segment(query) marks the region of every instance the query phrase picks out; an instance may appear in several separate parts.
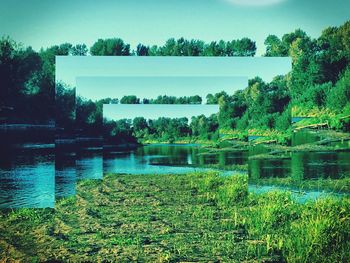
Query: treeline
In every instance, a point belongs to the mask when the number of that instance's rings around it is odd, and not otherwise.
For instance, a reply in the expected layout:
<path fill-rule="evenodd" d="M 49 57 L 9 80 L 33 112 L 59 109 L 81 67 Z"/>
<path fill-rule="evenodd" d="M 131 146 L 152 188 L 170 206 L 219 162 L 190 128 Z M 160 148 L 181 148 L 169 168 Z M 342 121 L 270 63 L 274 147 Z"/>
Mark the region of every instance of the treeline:
<path fill-rule="evenodd" d="M 249 128 L 256 127 L 263 129 L 278 129 L 285 130 L 289 128 L 291 124 L 290 113 L 286 108 L 290 100 L 290 95 L 284 84 L 282 75 L 274 79 L 271 83 L 265 83 L 260 78 L 256 78 L 249 81 L 248 89 L 236 91 L 232 96 L 223 91 L 215 94 L 208 94 L 206 97 L 206 104 L 219 104 L 219 110 L 218 114 L 215 118 L 216 127 L 220 128 L 221 132 L 232 130 L 238 130 L 247 135 Z M 108 98 L 96 101 L 88 100 L 77 97 L 76 125 L 83 131 L 82 135 L 89 136 L 94 136 L 100 134 L 103 104 L 118 103 L 137 104 L 141 103 L 140 99 L 133 95 L 123 96 L 122 100 Z M 182 104 L 183 97 L 178 98 L 170 96 L 160 96 L 155 100 L 143 99 L 149 103 L 166 104 Z M 189 135 L 200 136 L 202 139 L 207 136 L 208 132 L 196 131 L 193 125 L 195 124 L 201 127 L 208 125 L 212 128 L 213 116 L 209 123 L 204 123 L 210 119 L 201 119 L 201 122 L 196 122 L 194 118 L 191 123 L 193 132 Z M 163 134 L 150 132 L 147 134 L 152 134 L 152 139 L 157 139 L 164 140 Z M 133 127 L 131 123 L 128 126 L 123 121 L 114 123 L 119 124 L 123 127 Z M 136 138 L 142 137 L 136 128 Z M 194 98 L 200 98 L 200 96 L 191 96 Z M 172 137 L 178 138 L 178 135 L 173 135 Z M 200 102 L 200 99 L 194 101 Z M 250 116 L 256 116 L 252 119 Z M 188 101 L 186 104 L 192 103 Z M 120 136 L 117 132 L 116 136 Z"/>
<path fill-rule="evenodd" d="M 90 55 L 103 56 L 107 55 L 114 56 L 128 56 L 132 55 L 143 56 L 254 56 L 256 52 L 256 46 L 255 42 L 248 38 L 243 38 L 239 40 L 226 41 L 222 40 L 218 41 L 213 41 L 209 43 L 205 43 L 204 41 L 192 39 L 193 40 L 187 40 L 183 38 L 176 39 L 172 38 L 168 39 L 163 46 L 159 46 L 155 45 L 151 46 L 147 46 L 139 43 L 136 50 L 130 51 L 130 45 L 125 43 L 122 39 L 116 38 L 110 39 L 99 39 L 90 49 Z"/>
<path fill-rule="evenodd" d="M 219 129 L 227 131 L 232 130 L 244 132 L 248 130 L 278 130 L 283 132 L 290 129 L 290 116 L 307 116 L 312 114 L 328 121 L 333 128 L 350 131 L 349 119 L 343 118 L 350 114 L 350 20 L 343 25 L 325 29 L 319 38 L 313 39 L 300 29 L 284 35 L 280 38 L 271 34 L 265 39 L 266 51 L 265 56 L 290 56 L 292 60 L 292 70 L 286 76 L 278 76 L 270 83 L 265 83 L 259 78 L 251 79 L 247 88 L 232 94 L 209 94 L 206 98 L 208 104 L 218 103 L 220 107 L 218 118 Z M 150 55 L 169 56 L 254 56 L 256 49 L 255 42 L 249 39 L 205 43 L 199 40 L 170 39 L 162 46 L 146 46 L 140 43 L 133 52 L 128 44 L 120 39 L 100 39 L 88 49 L 85 44 L 75 45 L 67 43 L 35 51 L 31 47 L 26 48 L 7 38 L 0 40 L 0 121 L 5 122 L 16 122 L 39 123 L 53 121 L 55 108 L 57 112 L 56 124 L 61 127 L 73 127 L 75 118 L 75 103 L 74 90 L 66 89 L 63 83 L 57 85 L 57 94 L 55 103 L 54 63 L 56 55 L 104 55 L 127 56 L 133 55 L 144 56 Z M 161 96 L 152 100 L 141 100 L 136 97 L 127 96 L 119 100 L 105 99 L 114 103 L 194 103 L 199 103 L 200 99 L 195 97 L 179 98 Z M 82 119 L 87 118 L 85 122 L 92 125 L 94 121 L 102 123 L 101 106 L 91 105 L 95 102 L 89 102 L 78 114 L 86 115 Z M 103 124 L 95 124 L 96 129 Z"/>
<path fill-rule="evenodd" d="M 187 118 L 164 118 L 164 117 L 152 120 L 151 118 L 147 120 L 142 117 L 137 117 L 132 120 L 130 119 L 110 120 L 104 119 L 104 123 L 103 130 L 105 143 L 110 144 L 137 143 L 136 142 L 142 143 L 147 141 L 168 142 L 172 143 L 181 140 L 191 141 L 202 140 L 211 140 L 215 141 L 219 138 L 218 125 L 218 120 L 216 114 L 209 117 L 202 115 L 192 117 L 190 123 Z"/>
<path fill-rule="evenodd" d="M 159 96 L 155 99 L 143 99 L 142 101 L 134 95 L 128 95 L 122 97 L 120 101 L 118 98 L 107 98 L 96 101 L 85 99 L 77 95 L 76 104 L 76 118 L 75 123 L 77 128 L 78 136 L 85 136 L 89 137 L 94 136 L 101 136 L 103 113 L 103 104 L 138 104 L 142 103 L 147 104 L 200 104 L 202 101 L 201 97 L 197 95 L 187 97 L 163 96 Z M 205 137 L 207 133 L 202 131 L 196 131 L 193 126 L 191 135 Z M 156 134 L 150 132 L 147 134 L 154 134 L 154 138 L 164 138 L 159 132 Z M 214 97 L 219 97 L 224 94 L 228 99 L 229 96 L 224 92 L 216 93 Z M 202 122 L 197 123 L 204 127 L 206 125 L 203 121 L 208 119 L 203 119 L 202 117 Z M 216 123 L 219 121 L 216 115 Z M 126 120 L 121 121 L 123 122 L 115 122 L 118 123 L 126 122 Z M 153 128 L 148 131 L 154 131 Z M 121 126 L 126 126 L 126 123 Z M 207 96 L 214 96 L 210 94 Z M 66 98 L 64 101 L 68 101 Z M 207 101 L 208 104 L 211 101 Z M 139 127 L 137 124 L 135 127 Z M 194 121 L 195 119 L 190 120 Z"/>
<path fill-rule="evenodd" d="M 324 118 L 328 118 L 333 128 L 349 131 L 349 122 L 346 118 L 339 121 L 335 116 L 345 116 L 350 114 L 350 98 L 349 47 L 345 45 L 347 37 L 346 32 L 350 32 L 350 21 L 338 28 L 326 29 L 318 39 L 312 39 L 300 30 L 284 35 L 281 40 L 275 36 L 269 36 L 265 43 L 267 45 L 266 56 L 291 56 L 293 60 L 292 71 L 284 76 L 276 76 L 270 83 L 266 83 L 259 77 L 250 80 L 246 89 L 230 94 L 224 92 L 206 95 L 206 104 L 219 104 L 220 108 L 217 122 L 221 133 L 239 132 L 242 138 L 248 134 L 261 134 L 268 135 L 270 131 L 276 131 L 284 136 L 277 138 L 281 143 L 288 143 L 290 139 L 291 128 L 291 116 L 307 116 L 316 110 L 316 114 L 324 114 Z M 159 96 L 154 103 L 179 103 L 180 99 Z M 126 103 L 146 103 L 135 96 L 127 96 L 121 99 Z"/>
<path fill-rule="evenodd" d="M 301 30 L 297 30 L 293 33 L 284 35 L 281 39 L 272 35 L 267 38 L 265 42 L 266 47 L 266 56 L 291 56 L 293 63 L 292 71 L 284 77 L 285 85 L 290 93 L 291 101 L 287 108 L 291 110 L 293 117 L 314 116 L 316 121 L 322 122 L 327 121 L 331 128 L 342 129 L 345 131 L 350 131 L 350 118 L 344 118 L 350 114 L 350 20 L 340 27 L 330 27 L 324 30 L 319 38 L 313 39 Z"/>
<path fill-rule="evenodd" d="M 202 99 L 199 95 L 189 96 L 178 97 L 174 96 L 160 95 L 157 98 L 153 99 L 143 98 L 142 100 L 136 96 L 134 95 L 125 95 L 119 100 L 118 98 L 114 99 L 113 103 L 118 104 L 118 103 L 123 104 L 200 104 L 202 103 Z"/>
<path fill-rule="evenodd" d="M 65 43 L 36 51 L 30 47 L 26 47 L 14 41 L 8 37 L 3 37 L 0 41 L 0 123 L 55 123 L 55 107 L 56 105 L 56 125 L 64 127 L 72 127 L 75 117 L 74 100 L 74 92 L 65 88 L 64 83 L 56 83 L 57 94 L 55 103 L 55 56 L 85 56 L 89 54 L 105 56 L 131 56 L 135 55 L 142 56 L 254 56 L 256 51 L 255 42 L 247 38 L 229 41 L 213 41 L 209 43 L 199 40 L 187 40 L 183 38 L 176 40 L 171 38 L 162 46 L 146 46 L 140 43 L 135 50 L 131 50 L 129 45 L 119 38 L 99 39 L 89 48 L 84 44 L 73 45 L 69 43 Z M 181 103 L 198 103 L 198 98 L 181 98 Z M 172 98 L 158 98 L 148 103 L 157 103 L 166 99 L 174 103 L 180 103 Z"/>

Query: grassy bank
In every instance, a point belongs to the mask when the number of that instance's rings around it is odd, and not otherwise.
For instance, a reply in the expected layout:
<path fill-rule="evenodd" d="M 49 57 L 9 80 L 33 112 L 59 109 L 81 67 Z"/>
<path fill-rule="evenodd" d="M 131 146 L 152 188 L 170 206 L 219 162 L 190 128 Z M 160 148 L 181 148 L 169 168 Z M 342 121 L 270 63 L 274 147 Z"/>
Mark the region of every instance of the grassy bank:
<path fill-rule="evenodd" d="M 253 128 L 249 130 L 249 136 L 262 136 L 262 137 L 255 139 L 253 143 L 255 144 L 268 143 L 277 143 L 283 145 L 290 145 L 291 138 L 292 134 L 292 129 L 290 128 L 286 130 L 281 130 L 267 129 Z"/>
<path fill-rule="evenodd" d="M 289 194 L 276 192 L 262 195 L 248 195 L 247 176 L 222 177 L 215 173 L 196 173 L 185 175 L 108 175 L 101 181 L 86 181 L 78 184 L 78 197 L 64 200 L 58 203 L 55 209 L 22 209 L 14 211 L 2 211 L 0 215 L 0 257 L 3 261 L 20 260 L 24 262 L 31 262 L 52 260 L 71 261 L 112 261 L 167 262 L 190 261 L 213 262 L 252 261 L 303 261 L 314 262 L 318 261 L 339 262 L 349 259 L 350 247 L 350 199 L 328 199 L 302 205 L 295 203 Z"/>
<path fill-rule="evenodd" d="M 140 139 L 139 142 L 144 145 L 153 144 L 197 144 L 205 146 L 216 146 L 217 144 L 215 141 L 207 139 L 202 139 L 195 137 L 183 137 L 179 138 L 173 139 L 172 140 L 152 139 Z"/>
<path fill-rule="evenodd" d="M 315 124 L 319 124 L 324 123 L 328 127 L 332 129 L 338 130 L 342 130 L 348 127 L 349 122 L 350 118 L 350 108 L 346 107 L 339 112 L 332 110 L 328 108 L 320 108 L 316 107 L 312 108 L 302 108 L 304 107 L 293 106 L 292 111 L 292 116 L 306 116 L 308 117 L 294 124 L 292 128 L 297 128 L 309 125 Z"/>
<path fill-rule="evenodd" d="M 326 191 L 338 193 L 343 193 L 350 194 L 350 177 L 347 175 L 346 177 L 338 179 L 323 178 L 311 180 L 295 180 L 291 177 L 281 178 L 272 177 L 270 178 L 261 178 L 252 182 L 254 184 L 261 186 L 277 186 L 286 187 L 294 189 L 298 189 L 298 191 L 316 190 L 317 191 Z"/>

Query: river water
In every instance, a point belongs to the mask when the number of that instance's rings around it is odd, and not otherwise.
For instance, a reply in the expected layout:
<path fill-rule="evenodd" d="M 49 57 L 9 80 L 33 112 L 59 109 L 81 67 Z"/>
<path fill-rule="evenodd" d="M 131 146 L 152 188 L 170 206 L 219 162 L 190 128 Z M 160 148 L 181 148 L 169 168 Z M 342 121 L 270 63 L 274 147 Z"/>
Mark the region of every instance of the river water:
<path fill-rule="evenodd" d="M 226 166 L 247 164 L 249 155 L 268 152 L 268 150 L 258 148 L 251 151 L 219 152 L 211 153 L 197 145 L 150 145 L 131 150 L 125 150 L 111 151 L 102 153 L 101 149 L 92 149 L 75 152 L 54 150 L 54 145 L 45 143 L 26 143 L 19 145 L 10 145 L 1 148 L 0 175 L 0 208 L 19 207 L 54 207 L 55 199 L 76 195 L 76 180 L 87 179 L 101 179 L 105 173 L 140 174 L 158 173 L 163 174 L 175 174 L 210 169 L 207 167 L 221 168 Z M 300 152 L 292 154 L 283 159 L 258 159 L 249 161 L 249 174 L 251 183 L 262 178 L 275 177 L 291 177 L 295 180 L 313 180 L 317 178 L 331 178 L 336 180 L 350 174 L 350 151 L 335 151 L 331 152 Z"/>
<path fill-rule="evenodd" d="M 2 145 L 0 152 L 0 208 L 36 207 L 40 208 L 47 207 L 54 207 L 55 199 L 55 158 L 53 152 L 54 144 L 45 144 L 27 143 L 19 145 Z"/>
<path fill-rule="evenodd" d="M 292 177 L 294 181 L 322 179 L 330 178 L 335 180 L 349 176 L 350 176 L 350 141 L 340 141 L 336 142 L 331 142 L 326 145 L 333 146 L 336 150 L 318 151 L 302 151 L 283 154 L 283 158 L 254 158 L 249 161 L 249 175 L 251 180 L 255 180 L 272 177 L 285 178 Z M 316 131 L 308 130 L 301 130 L 292 134 L 292 146 L 298 146 L 318 142 L 327 138 Z M 251 148 L 249 152 L 250 156 L 262 154 L 267 154 L 271 152 L 271 148 L 262 145 L 258 145 Z"/>

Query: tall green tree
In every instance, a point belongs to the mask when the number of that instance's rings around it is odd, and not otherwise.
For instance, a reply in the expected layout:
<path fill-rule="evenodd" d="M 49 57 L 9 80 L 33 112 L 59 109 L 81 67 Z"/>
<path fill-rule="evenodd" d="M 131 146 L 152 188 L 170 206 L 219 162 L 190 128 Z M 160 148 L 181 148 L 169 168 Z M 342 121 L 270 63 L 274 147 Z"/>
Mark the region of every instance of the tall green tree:
<path fill-rule="evenodd" d="M 93 45 L 90 49 L 90 54 L 96 56 L 127 56 L 131 55 L 130 49 L 130 45 L 129 44 L 125 44 L 123 40 L 119 38 L 112 38 L 108 39 L 98 39 L 98 41 L 93 44 Z"/>

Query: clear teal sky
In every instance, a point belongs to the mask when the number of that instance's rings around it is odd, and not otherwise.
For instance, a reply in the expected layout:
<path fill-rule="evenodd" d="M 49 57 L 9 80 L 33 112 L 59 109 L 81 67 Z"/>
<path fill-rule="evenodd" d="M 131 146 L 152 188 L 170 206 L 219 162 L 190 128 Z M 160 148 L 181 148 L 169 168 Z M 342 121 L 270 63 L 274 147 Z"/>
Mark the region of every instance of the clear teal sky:
<path fill-rule="evenodd" d="M 223 39 L 228 40 L 245 37 L 249 37 L 257 41 L 258 47 L 258 55 L 263 53 L 264 48 L 263 41 L 270 34 L 275 34 L 280 37 L 285 33 L 301 28 L 314 37 L 319 36 L 322 30 L 328 26 L 339 26 L 350 18 L 350 0 L 344 0 L 99 0 L 0 0 L 0 35 L 7 34 L 16 40 L 32 46 L 36 49 L 64 42 L 79 43 L 85 43 L 90 47 L 98 38 L 121 37 L 134 48 L 140 42 L 147 44 L 162 44 L 170 37 L 180 37 L 200 39 L 207 41 Z M 241 3 L 251 3 L 246 5 Z"/>
<path fill-rule="evenodd" d="M 150 99 L 155 98 L 160 95 L 174 96 L 178 97 L 183 96 L 188 96 L 199 95 L 202 99 L 204 104 L 206 102 L 205 98 L 209 93 L 214 94 L 223 91 L 229 94 L 233 94 L 237 90 L 242 90 L 248 86 L 248 77 L 78 77 L 76 81 L 76 94 L 88 99 L 97 100 L 110 97 L 122 99 L 121 98 L 126 95 L 135 95 L 141 99 L 146 98 Z"/>
<path fill-rule="evenodd" d="M 161 105 L 153 104 L 132 104 L 134 105 L 126 104 L 103 104 L 103 117 L 109 119 L 113 120 L 126 119 L 133 119 L 136 117 L 143 117 L 147 119 L 157 119 L 161 117 L 178 118 L 187 117 L 190 122 L 192 116 L 198 116 L 203 114 L 208 117 L 219 112 L 219 105 L 169 105 L 165 104 Z"/>
<path fill-rule="evenodd" d="M 288 73 L 291 69 L 291 59 L 287 57 L 282 58 L 274 57 L 135 57 L 91 56 L 84 57 L 66 56 L 61 57 L 56 57 L 56 81 L 62 81 L 71 86 L 75 86 L 76 81 L 76 77 L 95 76 L 170 76 L 198 76 L 202 77 L 219 76 L 246 76 L 249 78 L 259 76 L 266 81 L 270 81 L 277 75 Z"/>

